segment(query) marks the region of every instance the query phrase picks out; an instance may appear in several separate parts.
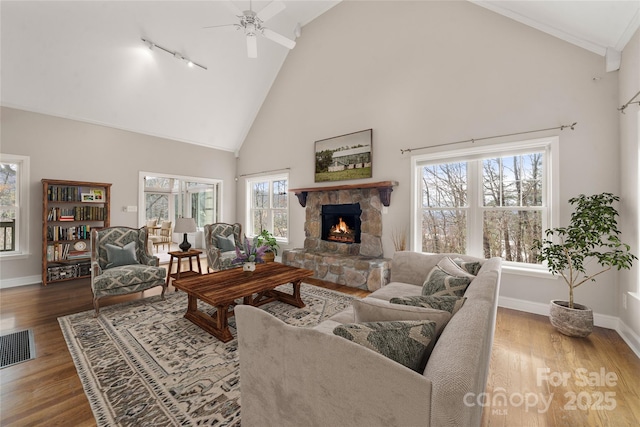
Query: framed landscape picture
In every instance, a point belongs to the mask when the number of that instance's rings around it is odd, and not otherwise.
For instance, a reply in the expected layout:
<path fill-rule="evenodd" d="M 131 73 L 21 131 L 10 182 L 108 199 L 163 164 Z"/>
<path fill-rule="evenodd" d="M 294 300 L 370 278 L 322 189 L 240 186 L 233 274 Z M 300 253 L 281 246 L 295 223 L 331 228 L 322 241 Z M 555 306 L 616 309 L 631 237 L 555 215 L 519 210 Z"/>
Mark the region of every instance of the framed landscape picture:
<path fill-rule="evenodd" d="M 321 140 L 315 142 L 315 182 L 339 181 L 346 180 L 368 178 L 372 178 L 372 129 L 361 131 L 339 136 Z"/>

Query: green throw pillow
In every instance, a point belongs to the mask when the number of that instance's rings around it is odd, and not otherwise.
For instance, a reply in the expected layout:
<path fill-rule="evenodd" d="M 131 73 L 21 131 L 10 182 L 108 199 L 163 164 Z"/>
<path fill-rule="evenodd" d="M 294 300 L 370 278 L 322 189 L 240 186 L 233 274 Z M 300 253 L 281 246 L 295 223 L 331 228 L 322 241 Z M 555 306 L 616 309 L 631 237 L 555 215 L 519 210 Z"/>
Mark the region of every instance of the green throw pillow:
<path fill-rule="evenodd" d="M 475 276 L 477 276 L 478 273 L 481 267 L 481 263 L 479 262 L 468 262 L 461 259 L 454 259 L 453 261 L 463 269 L 469 273 Z"/>
<path fill-rule="evenodd" d="M 431 348 L 430 344 L 435 337 L 436 323 L 432 321 L 390 321 L 388 322 L 371 322 L 355 324 L 346 324 L 338 326 L 334 329 L 333 333 L 370 349 L 395 361 L 421 374 L 426 364 Z"/>
<path fill-rule="evenodd" d="M 139 264 L 136 255 L 136 245 L 134 240 L 123 247 L 121 247 L 111 244 L 107 244 L 105 245 L 107 253 L 107 264 L 104 268 L 107 269 L 119 266 L 135 264 Z"/>
<path fill-rule="evenodd" d="M 389 303 L 404 305 L 429 308 L 446 311 L 454 315 L 462 306 L 466 300 L 466 297 L 457 297 L 448 295 L 438 296 L 428 295 L 430 296 L 423 295 L 417 296 L 395 297 L 390 299 Z"/>
<path fill-rule="evenodd" d="M 423 284 L 422 295 L 433 295 L 438 296 L 442 295 L 463 296 L 472 279 L 468 277 L 460 277 L 452 276 L 448 274 L 436 265 L 431 271 Z"/>
<path fill-rule="evenodd" d="M 218 243 L 217 245 L 218 247 L 222 252 L 235 251 L 236 246 L 235 243 L 235 238 L 233 234 L 232 234 L 228 236 L 218 235 L 216 237 Z"/>

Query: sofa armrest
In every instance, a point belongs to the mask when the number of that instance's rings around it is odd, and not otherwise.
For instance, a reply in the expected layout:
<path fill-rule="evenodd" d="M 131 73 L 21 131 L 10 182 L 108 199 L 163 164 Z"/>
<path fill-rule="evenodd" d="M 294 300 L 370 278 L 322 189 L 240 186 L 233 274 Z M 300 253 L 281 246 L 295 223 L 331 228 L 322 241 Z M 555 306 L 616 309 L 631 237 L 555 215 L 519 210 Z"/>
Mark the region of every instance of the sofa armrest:
<path fill-rule="evenodd" d="M 249 306 L 236 306 L 235 311 L 238 334 L 243 426 L 326 426 L 330 425 L 353 426 L 429 425 L 431 384 L 425 377 L 373 351 L 340 337 L 308 328 L 290 326 L 262 310 Z"/>

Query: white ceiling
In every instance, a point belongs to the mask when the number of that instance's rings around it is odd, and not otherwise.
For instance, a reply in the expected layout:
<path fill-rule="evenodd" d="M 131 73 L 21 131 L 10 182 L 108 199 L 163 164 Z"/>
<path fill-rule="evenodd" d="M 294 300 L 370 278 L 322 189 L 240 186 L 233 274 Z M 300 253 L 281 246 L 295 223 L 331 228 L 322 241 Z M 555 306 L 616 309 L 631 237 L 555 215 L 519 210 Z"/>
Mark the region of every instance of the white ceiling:
<path fill-rule="evenodd" d="M 0 2 L 1 24 L 1 105 L 114 127 L 235 152 L 239 149 L 288 53 L 287 49 L 264 38 L 258 40 L 258 59 L 247 59 L 245 39 L 241 33 L 201 28 L 207 26 L 236 23 L 227 1 L 9 1 Z M 610 1 L 473 1 L 479 5 L 604 56 L 608 48 L 620 52 L 640 25 L 640 0 Z M 299 0 L 285 2 L 287 8 L 264 25 L 293 40 L 296 24 L 305 25 L 337 4 L 341 0 Z M 158 49 L 150 50 L 141 40 L 142 36 L 208 68 L 187 67 L 185 63 Z M 255 1 L 252 8 L 258 12 L 269 3 Z M 249 1 L 233 1 L 241 10 L 248 9 Z"/>

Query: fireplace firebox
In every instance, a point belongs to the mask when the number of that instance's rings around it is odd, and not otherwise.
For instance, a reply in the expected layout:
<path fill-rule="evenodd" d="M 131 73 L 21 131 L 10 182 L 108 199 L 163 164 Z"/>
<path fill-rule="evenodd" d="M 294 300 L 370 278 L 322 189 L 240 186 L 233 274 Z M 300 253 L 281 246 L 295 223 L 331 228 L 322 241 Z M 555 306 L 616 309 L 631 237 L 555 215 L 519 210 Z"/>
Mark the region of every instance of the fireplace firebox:
<path fill-rule="evenodd" d="M 321 240 L 350 244 L 355 243 L 360 243 L 361 231 L 361 215 L 362 211 L 359 203 L 353 204 L 322 205 L 321 213 L 322 221 Z"/>

